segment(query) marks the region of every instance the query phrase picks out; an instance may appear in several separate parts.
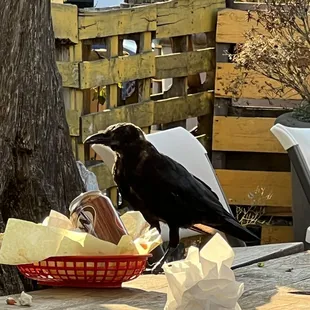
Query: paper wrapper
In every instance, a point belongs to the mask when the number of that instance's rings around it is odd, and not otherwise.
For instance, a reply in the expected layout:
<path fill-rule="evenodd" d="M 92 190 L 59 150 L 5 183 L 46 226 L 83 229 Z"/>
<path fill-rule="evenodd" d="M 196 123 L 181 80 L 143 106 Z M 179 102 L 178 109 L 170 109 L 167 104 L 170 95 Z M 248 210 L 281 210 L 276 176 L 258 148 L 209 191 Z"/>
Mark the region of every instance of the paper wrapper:
<path fill-rule="evenodd" d="M 101 240 L 87 233 L 70 230 L 70 220 L 63 215 L 55 211 L 51 211 L 50 216 L 44 220 L 43 224 L 36 224 L 32 222 L 9 218 L 4 235 L 0 235 L 0 264 L 17 265 L 37 262 L 53 256 L 100 255 L 141 254 L 147 254 L 163 242 L 159 233 L 156 229 L 149 229 L 150 227 L 140 212 L 131 211 L 121 217 L 122 220 L 129 234 L 122 237 L 118 245 Z M 140 232 L 134 229 L 134 221 Z M 146 228 L 143 230 L 139 229 L 142 227 Z"/>
<path fill-rule="evenodd" d="M 146 222 L 143 216 L 140 212 L 129 211 L 121 216 L 121 219 L 124 224 L 129 235 L 132 239 L 136 248 L 139 253 L 149 253 L 154 250 L 157 246 L 161 244 L 162 242 L 161 236 L 156 228 L 149 229 L 151 228 L 148 222 Z"/>
<path fill-rule="evenodd" d="M 231 269 L 234 257 L 234 253 L 232 249 L 224 239 L 217 233 L 212 238 L 200 251 L 195 247 L 190 247 L 187 256 L 184 260 L 170 263 L 163 266 L 168 283 L 167 302 L 164 309 L 169 310 L 242 310 L 237 302 L 244 290 L 244 284 L 236 281 L 233 271 Z"/>
<path fill-rule="evenodd" d="M 69 218 L 62 214 L 51 209 L 50 214 L 43 222 L 42 225 L 47 226 L 65 229 L 69 230 L 73 230 L 74 228 Z"/>

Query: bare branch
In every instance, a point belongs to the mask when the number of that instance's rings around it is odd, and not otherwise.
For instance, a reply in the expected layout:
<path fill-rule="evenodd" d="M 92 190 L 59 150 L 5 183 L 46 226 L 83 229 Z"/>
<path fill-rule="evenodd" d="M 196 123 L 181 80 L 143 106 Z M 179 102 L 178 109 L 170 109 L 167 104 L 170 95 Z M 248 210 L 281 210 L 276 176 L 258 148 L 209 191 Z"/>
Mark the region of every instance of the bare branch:
<path fill-rule="evenodd" d="M 296 105 L 294 111 L 296 118 L 305 121 L 310 121 L 310 29 L 309 10 L 310 0 L 265 0 L 266 9 L 255 12 L 248 12 L 248 20 L 254 20 L 264 29 L 264 33 L 260 32 L 256 29 L 250 30 L 246 35 L 247 40 L 244 44 L 240 45 L 234 55 L 230 55 L 232 60 L 240 71 L 240 76 L 225 90 L 237 97 L 242 93 L 242 89 L 246 83 L 256 83 L 247 72 L 253 71 L 262 75 L 270 80 L 261 91 L 271 97 L 278 97 L 288 99 L 293 96 L 299 95 L 301 99 L 301 103 Z"/>

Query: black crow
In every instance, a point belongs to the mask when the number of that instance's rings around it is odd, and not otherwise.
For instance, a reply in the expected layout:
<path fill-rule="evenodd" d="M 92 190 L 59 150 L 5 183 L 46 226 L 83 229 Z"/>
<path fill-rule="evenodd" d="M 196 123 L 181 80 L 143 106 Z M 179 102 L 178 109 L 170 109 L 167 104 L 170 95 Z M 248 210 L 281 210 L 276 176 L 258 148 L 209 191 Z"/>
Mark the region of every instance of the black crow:
<path fill-rule="evenodd" d="M 159 152 L 151 143 L 147 141 L 143 132 L 140 128 L 130 123 L 119 123 L 110 126 L 105 130 L 87 138 L 83 143 L 92 144 L 104 144 L 116 152 L 117 156 L 114 168 L 114 178 L 123 199 L 129 202 L 133 209 L 140 211 L 151 226 L 156 228 L 160 231 L 159 221 L 167 223 L 169 230 L 169 246 L 164 255 L 153 268 L 153 273 L 158 273 L 164 263 L 179 244 L 179 228 L 189 228 L 196 224 L 203 224 L 216 229 L 244 241 L 251 241 L 259 239 L 248 230 L 239 224 L 235 218 L 224 209 L 217 196 L 210 187 L 189 172 L 184 166 L 167 156 Z"/>

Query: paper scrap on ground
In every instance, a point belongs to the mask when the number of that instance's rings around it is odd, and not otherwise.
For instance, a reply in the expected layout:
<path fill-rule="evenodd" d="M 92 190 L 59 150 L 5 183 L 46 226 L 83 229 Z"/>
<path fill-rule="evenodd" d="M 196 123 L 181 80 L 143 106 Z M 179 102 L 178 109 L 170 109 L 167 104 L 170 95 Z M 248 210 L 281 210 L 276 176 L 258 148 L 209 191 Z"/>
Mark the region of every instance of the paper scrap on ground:
<path fill-rule="evenodd" d="M 131 234 L 123 236 L 117 245 L 99 239 L 87 233 L 64 229 L 70 226 L 63 215 L 55 211 L 51 211 L 50 216 L 41 224 L 16 219 L 12 218 L 8 220 L 5 232 L 0 239 L 3 237 L 0 249 L 0 264 L 16 265 L 37 262 L 53 256 L 98 255 L 138 254 L 148 254 L 157 246 L 162 243 L 161 237 L 158 231 L 147 229 L 138 234 L 133 231 L 132 223 L 134 217 L 137 221 L 137 226 L 141 227 L 145 226 L 145 220 L 140 212 L 130 211 L 131 216 L 121 217 L 125 227 L 134 235 L 134 239 Z"/>
<path fill-rule="evenodd" d="M 234 258 L 234 252 L 227 242 L 217 233 L 212 238 L 200 251 L 195 247 L 190 247 L 187 256 L 184 260 L 170 263 L 163 266 L 168 283 L 167 302 L 164 309 L 169 310 L 241 310 L 238 301 L 244 290 L 244 284 L 236 281 L 234 273 L 231 269 Z"/>

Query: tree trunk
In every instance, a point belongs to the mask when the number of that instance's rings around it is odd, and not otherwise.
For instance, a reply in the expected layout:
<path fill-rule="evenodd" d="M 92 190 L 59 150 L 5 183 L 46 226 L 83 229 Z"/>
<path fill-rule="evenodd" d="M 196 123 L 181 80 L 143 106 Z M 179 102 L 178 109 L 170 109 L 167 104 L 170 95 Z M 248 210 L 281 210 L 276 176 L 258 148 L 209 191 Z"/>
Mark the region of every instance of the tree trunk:
<path fill-rule="evenodd" d="M 0 7 L 0 69 L 1 74 L 0 87 L 0 231 L 4 231 L 7 220 L 11 217 L 37 222 L 41 222 L 48 214 L 51 209 L 67 214 L 70 201 L 82 192 L 84 188 L 72 152 L 68 126 L 66 121 L 61 86 L 61 78 L 56 65 L 55 56 L 55 44 L 51 16 L 51 0 L 0 0 Z M 0 266 L 0 296 L 19 292 L 23 289 L 32 289 L 32 283 L 20 276 L 15 267 L 5 266 Z"/>

